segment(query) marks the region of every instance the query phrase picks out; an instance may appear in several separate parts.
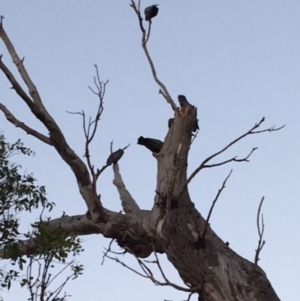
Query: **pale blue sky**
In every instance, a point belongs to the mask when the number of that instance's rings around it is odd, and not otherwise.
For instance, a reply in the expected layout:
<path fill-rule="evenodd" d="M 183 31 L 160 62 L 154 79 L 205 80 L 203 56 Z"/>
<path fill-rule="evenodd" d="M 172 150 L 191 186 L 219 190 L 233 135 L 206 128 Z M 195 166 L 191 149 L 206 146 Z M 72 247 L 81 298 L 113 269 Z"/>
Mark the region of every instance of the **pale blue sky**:
<path fill-rule="evenodd" d="M 149 47 L 159 75 L 175 99 L 178 94 L 185 94 L 191 103 L 198 107 L 201 131 L 192 148 L 189 159 L 189 173 L 205 158 L 220 149 L 230 141 L 250 128 L 265 115 L 265 126 L 287 124 L 286 128 L 277 133 L 252 136 L 241 142 L 220 159 L 235 155 L 246 156 L 252 147 L 259 147 L 248 163 L 224 166 L 218 169 L 205 170 L 194 179 L 190 186 L 191 197 L 200 211 L 205 217 L 217 190 L 232 167 L 234 171 L 213 213 L 211 224 L 216 233 L 243 257 L 253 260 L 257 244 L 256 211 L 262 195 L 266 198 L 263 207 L 266 245 L 262 252 L 260 264 L 267 274 L 281 300 L 298 301 L 300 293 L 300 239 L 299 233 L 300 195 L 298 186 L 300 175 L 299 142 L 300 54 L 300 2 L 291 0 L 245 1 L 161 1 L 159 15 L 154 19 Z M 167 121 L 172 115 L 172 111 L 159 94 L 140 46 L 140 32 L 136 17 L 129 5 L 129 1 L 37 1 L 16 1 L 0 0 L 0 11 L 5 17 L 5 27 L 21 57 L 25 55 L 25 65 L 38 88 L 46 106 L 61 127 L 71 145 L 79 155 L 83 155 L 83 134 L 80 117 L 65 114 L 65 110 L 76 111 L 83 109 L 91 115 L 97 107 L 97 100 L 86 87 L 93 84 L 94 64 L 98 64 L 102 79 L 109 79 L 104 114 L 92 150 L 94 163 L 101 168 L 109 153 L 109 144 L 113 138 L 116 149 L 132 143 L 119 164 L 125 183 L 142 208 L 151 209 L 155 189 L 156 163 L 149 151 L 135 144 L 140 135 L 163 140 L 167 132 Z M 86 251 L 79 259 L 85 266 L 85 275 L 66 287 L 73 301 L 90 300 L 181 300 L 187 296 L 172 289 L 159 288 L 110 261 L 101 266 L 103 248 L 110 242 L 100 236 L 84 237 Z M 58 205 L 51 215 L 58 218 L 64 210 L 68 215 L 85 213 L 86 207 L 79 193 L 73 175 L 54 150 L 15 128 L 1 116 L 0 126 L 11 143 L 19 137 L 37 153 L 35 158 L 18 158 L 24 167 L 38 178 L 40 184 L 46 185 L 49 199 Z M 47 134 L 44 128 L 31 115 L 27 108 L 11 89 L 5 77 L 0 75 L 0 99 L 17 117 Z M 99 180 L 99 189 L 105 206 L 116 211 L 121 209 L 119 198 L 112 181 L 112 170 L 107 170 Z M 11 292 L 2 294 L 5 301 L 11 301 L 27 297 L 27 292 L 18 290 L 14 285 Z M 0 48 L 4 61 L 12 66 L 10 59 L 2 44 Z M 178 280 L 177 272 L 167 265 L 167 274 Z M 31 217 L 24 222 L 26 230 L 36 217 Z M 133 259 L 127 254 L 123 260 L 134 263 Z M 143 1 L 143 8 L 154 3 Z"/>

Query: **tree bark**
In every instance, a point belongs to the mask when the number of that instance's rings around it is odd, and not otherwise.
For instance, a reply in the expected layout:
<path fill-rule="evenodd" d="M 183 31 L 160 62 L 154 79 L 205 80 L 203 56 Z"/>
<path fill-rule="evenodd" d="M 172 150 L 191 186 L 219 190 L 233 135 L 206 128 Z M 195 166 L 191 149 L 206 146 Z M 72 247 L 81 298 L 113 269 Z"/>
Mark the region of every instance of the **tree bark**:
<path fill-rule="evenodd" d="M 13 75 L 0 58 L 0 68 L 7 77 L 16 92 L 32 111 L 33 115 L 41 121 L 49 131 L 49 137 L 34 130 L 16 118 L 4 105 L 0 103 L 0 109 L 11 123 L 40 140 L 54 147 L 63 160 L 72 170 L 76 178 L 80 192 L 88 208 L 91 219 L 84 215 L 70 217 L 66 216 L 50 221 L 44 224 L 49 233 L 60 233 L 66 236 L 79 235 L 101 234 L 106 237 L 116 239 L 119 245 L 129 252 L 140 258 L 148 257 L 153 251 L 166 254 L 168 259 L 172 263 L 191 292 L 197 292 L 201 301 L 279 301 L 276 294 L 262 269 L 253 263 L 243 258 L 230 249 L 213 231 L 195 207 L 189 196 L 188 184 L 192 178 L 187 179 L 188 154 L 191 144 L 192 133 L 197 117 L 197 111 L 195 107 L 189 105 L 186 110 L 178 110 L 165 87 L 157 78 L 153 64 L 146 47 L 146 43 L 143 44 L 156 81 L 162 88 L 161 92 L 175 111 L 175 119 L 167 134 L 161 151 L 155 155 L 157 162 L 157 184 L 152 211 L 141 210 L 127 189 L 119 172 L 118 164 L 114 164 L 113 168 L 115 176 L 114 183 L 117 187 L 125 214 L 114 212 L 104 208 L 96 191 L 96 183 L 92 181 L 88 168 L 69 146 L 59 127 L 44 106 L 37 90 L 4 30 L 1 23 L 0 30 L 0 35 L 29 91 L 30 96 L 24 91 Z M 33 239 L 18 242 L 19 255 L 35 254 L 35 240 Z M 247 135 L 267 131 L 271 131 L 275 129 L 253 132 L 263 121 L 210 158 L 211 159 Z M 234 161 L 246 161 L 249 156 L 239 160 L 235 158 L 210 166 L 217 166 Z M 0 250 L 0 257 L 9 258 L 9 254 L 4 250 Z M 204 163 L 194 172 L 193 176 L 203 168 Z"/>
<path fill-rule="evenodd" d="M 187 161 L 192 129 L 196 116 L 196 109 L 191 107 L 186 116 L 176 113 L 174 124 L 167 136 L 162 150 L 158 157 L 157 193 L 154 211 L 158 210 L 161 222 L 157 234 L 157 238 L 167 256 L 179 273 L 184 282 L 193 287 L 199 287 L 199 294 L 203 300 L 210 301 L 228 300 L 233 301 L 252 301 L 257 300 L 262 301 L 279 300 L 263 270 L 253 263 L 241 257 L 229 248 L 213 231 L 209 226 L 204 240 L 202 239 L 206 221 L 196 209 L 190 198 L 188 189 L 185 185 L 187 178 Z"/>

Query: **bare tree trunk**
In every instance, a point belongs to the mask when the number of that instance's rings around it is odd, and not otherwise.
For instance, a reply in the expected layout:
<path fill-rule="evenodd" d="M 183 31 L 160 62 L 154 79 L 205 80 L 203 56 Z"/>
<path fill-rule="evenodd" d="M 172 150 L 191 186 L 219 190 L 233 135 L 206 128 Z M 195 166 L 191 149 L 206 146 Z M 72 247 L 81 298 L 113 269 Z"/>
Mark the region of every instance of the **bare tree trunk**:
<path fill-rule="evenodd" d="M 203 232 L 205 231 L 206 221 L 196 209 L 190 198 L 186 184 L 187 178 L 186 173 L 188 152 L 190 147 L 191 130 L 196 116 L 195 109 L 192 108 L 185 117 L 177 114 L 174 125 L 169 132 L 162 150 L 158 157 L 158 175 L 156 204 L 154 210 L 159 210 L 160 220 L 157 236 L 169 260 L 175 267 L 186 284 L 192 287 L 197 287 L 202 300 L 212 301 L 231 300 L 229 301 L 279 300 L 264 272 L 256 265 L 242 258 L 228 247 L 212 230 L 209 225 L 203 240 Z"/>
<path fill-rule="evenodd" d="M 222 162 L 211 164 L 210 160 L 227 150 L 231 146 L 248 135 L 279 130 L 273 128 L 257 131 L 264 119 L 244 134 L 234 140 L 221 150 L 204 160 L 191 175 L 187 178 L 188 155 L 191 145 L 192 133 L 197 122 L 197 109 L 191 105 L 178 109 L 164 84 L 158 79 L 153 63 L 146 46 L 150 34 L 151 22 L 147 36 L 143 26 L 139 8 L 131 1 L 133 7 L 139 18 L 139 22 L 142 32 L 142 46 L 148 59 L 155 82 L 159 85 L 161 93 L 175 112 L 175 117 L 166 137 L 161 151 L 157 154 L 153 154 L 158 164 L 156 193 L 152 211 L 141 210 L 127 189 L 120 174 L 117 161 L 112 154 L 103 168 L 95 170 L 89 155 L 89 145 L 93 139 L 102 110 L 102 93 L 99 88 L 100 107 L 94 121 L 90 124 L 86 133 L 86 154 L 87 164 L 71 149 L 59 127 L 44 106 L 37 89 L 30 78 L 21 59 L 17 54 L 2 25 L 0 27 L 0 35 L 23 80 L 27 86 L 29 93 L 25 92 L 12 73 L 0 58 L 0 68 L 16 92 L 27 105 L 35 116 L 49 130 L 49 136 L 40 133 L 20 121 L 0 102 L 0 108 L 9 122 L 52 147 L 54 147 L 63 160 L 72 170 L 76 179 L 81 195 L 87 206 L 89 215 L 65 216 L 49 221 L 46 225 L 48 233 L 62 233 L 67 237 L 71 235 L 87 235 L 100 232 L 105 237 L 116 239 L 119 245 L 136 257 L 141 266 L 146 267 L 140 259 L 147 257 L 152 253 L 165 253 L 169 261 L 174 265 L 185 284 L 185 288 L 172 284 L 166 280 L 166 285 L 188 292 L 199 294 L 199 301 L 275 301 L 279 300 L 264 272 L 255 264 L 239 256 L 213 232 L 209 225 L 209 217 L 206 221 L 196 209 L 189 196 L 188 184 L 202 169 L 218 166 L 232 162 L 246 162 L 255 149 L 245 158 L 239 159 L 235 157 Z M 118 190 L 125 214 L 113 212 L 104 207 L 96 188 L 97 179 L 104 170 L 113 163 L 114 183 Z M 35 238 L 18 242 L 19 254 L 35 254 Z M 155 283 L 160 284 L 145 267 L 146 277 Z M 0 250 L 0 257 L 9 258 L 10 254 L 4 250 Z M 90 127 L 94 123 L 95 127 L 90 135 Z"/>

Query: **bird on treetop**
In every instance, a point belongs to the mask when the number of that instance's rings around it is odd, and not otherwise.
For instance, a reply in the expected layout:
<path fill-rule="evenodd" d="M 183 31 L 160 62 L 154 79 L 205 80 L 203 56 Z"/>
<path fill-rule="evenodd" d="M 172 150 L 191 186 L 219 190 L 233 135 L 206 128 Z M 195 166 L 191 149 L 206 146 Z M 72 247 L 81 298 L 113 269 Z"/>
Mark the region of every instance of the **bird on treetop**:
<path fill-rule="evenodd" d="M 157 4 L 155 5 L 153 5 L 145 8 L 144 12 L 145 16 L 145 20 L 151 22 L 151 19 L 155 17 L 156 16 L 157 16 L 159 9 Z"/>
<path fill-rule="evenodd" d="M 190 104 L 184 95 L 178 95 L 178 100 L 181 107 L 182 108 L 188 105 L 190 105 Z"/>
<path fill-rule="evenodd" d="M 192 106 L 191 105 L 188 101 L 184 95 L 178 95 L 178 100 L 181 107 L 181 110 L 183 114 L 187 114 L 188 106 Z M 194 124 L 193 131 L 194 132 L 195 132 L 200 129 L 199 128 L 198 120 L 197 118 Z"/>
<path fill-rule="evenodd" d="M 152 152 L 155 153 L 159 153 L 163 145 L 163 142 L 159 140 L 150 138 L 145 138 L 142 136 L 141 135 L 138 139 L 138 140 L 137 144 L 145 146 L 148 149 Z"/>

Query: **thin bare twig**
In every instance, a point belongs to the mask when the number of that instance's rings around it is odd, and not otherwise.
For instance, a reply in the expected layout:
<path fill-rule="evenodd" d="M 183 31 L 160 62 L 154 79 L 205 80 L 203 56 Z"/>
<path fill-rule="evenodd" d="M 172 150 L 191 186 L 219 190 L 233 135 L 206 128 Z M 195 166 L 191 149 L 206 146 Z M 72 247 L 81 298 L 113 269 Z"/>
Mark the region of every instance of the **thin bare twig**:
<path fill-rule="evenodd" d="M 207 217 L 205 227 L 202 236 L 202 240 L 204 240 L 207 230 L 210 218 L 214 207 L 220 195 L 226 186 L 225 186 L 227 181 L 231 175 L 233 170 L 231 169 L 230 173 L 228 175 L 223 182 L 221 188 L 219 189 L 217 194 L 214 200 L 213 201 L 211 206 Z"/>
<path fill-rule="evenodd" d="M 139 21 L 139 25 L 142 33 L 142 47 L 143 49 L 151 69 L 152 74 L 155 81 L 162 91 L 164 96 L 167 101 L 171 106 L 174 111 L 178 109 L 175 103 L 169 93 L 165 85 L 161 82 L 157 76 L 156 70 L 153 62 L 148 50 L 147 46 L 147 42 L 149 38 L 149 36 L 147 40 L 147 33 L 143 25 L 143 19 L 141 16 L 140 10 L 137 7 L 134 0 L 131 0 L 131 5 L 130 5 L 133 9 L 137 16 Z M 148 35 L 150 36 L 150 32 L 151 26 L 149 23 Z"/>
<path fill-rule="evenodd" d="M 199 131 L 198 129 L 194 135 L 193 133 L 193 138 L 191 140 L 190 145 L 190 147 L 196 138 L 199 132 Z"/>
<path fill-rule="evenodd" d="M 102 266 L 104 264 L 105 258 L 108 253 L 111 252 L 111 248 L 112 244 L 113 243 L 115 239 L 111 239 L 111 240 L 108 247 L 104 253 L 103 252 L 103 256 L 101 264 Z"/>
<path fill-rule="evenodd" d="M 208 168 L 220 166 L 226 164 L 230 162 L 249 162 L 249 159 L 252 154 L 259 148 L 255 147 L 254 147 L 246 157 L 238 159 L 237 156 L 236 156 L 232 158 L 218 163 L 212 164 L 206 164 L 203 166 L 203 170 L 205 168 Z"/>
<path fill-rule="evenodd" d="M 277 131 L 282 129 L 285 125 L 282 126 L 278 128 L 274 127 L 274 126 L 267 129 L 256 131 L 255 130 L 261 126 L 261 125 L 265 120 L 264 116 L 262 119 L 249 130 L 248 131 L 231 142 L 226 146 L 224 148 L 205 159 L 194 171 L 189 177 L 184 185 L 183 190 L 200 171 L 205 168 L 213 167 L 223 165 L 230 162 L 249 162 L 248 160 L 249 158 L 257 148 L 253 148 L 249 155 L 244 158 L 240 159 L 238 159 L 235 157 L 225 161 L 219 163 L 211 164 L 206 164 L 211 160 L 224 152 L 229 148 L 244 138 L 249 135 L 256 134 L 258 134 L 266 132 L 272 132 Z"/>
<path fill-rule="evenodd" d="M 96 70 L 96 74 L 94 78 L 95 89 L 89 86 L 89 88 L 93 94 L 97 95 L 99 99 L 99 103 L 97 111 L 93 119 L 90 116 L 87 123 L 85 112 L 82 110 L 81 112 L 77 112 L 65 111 L 70 114 L 82 116 L 83 125 L 83 130 L 85 138 L 85 152 L 84 157 L 86 158 L 88 167 L 93 180 L 92 183 L 94 191 L 96 194 L 96 184 L 97 180 L 102 172 L 108 167 L 108 164 L 104 165 L 100 170 L 95 171 L 94 166 L 91 161 L 90 149 L 90 145 L 95 136 L 98 126 L 101 117 L 104 110 L 104 98 L 106 90 L 106 86 L 109 81 L 102 82 L 100 76 L 98 66 L 94 65 Z"/>
<path fill-rule="evenodd" d="M 194 288 L 186 288 L 173 283 L 169 281 L 165 275 L 161 266 L 157 255 L 155 251 L 154 252 L 156 258 L 157 259 L 151 263 L 153 263 L 157 265 L 164 280 L 164 282 L 157 280 L 153 274 L 152 270 L 145 264 L 149 261 L 143 261 L 137 257 L 136 258 L 137 261 L 139 265 L 142 270 L 142 272 L 138 271 L 135 269 L 129 266 L 118 258 L 119 257 L 112 257 L 107 254 L 109 253 L 113 253 L 110 248 L 109 248 L 105 254 L 105 257 L 115 261 L 136 274 L 144 278 L 149 279 L 156 285 L 163 286 L 169 286 L 181 291 L 189 292 L 189 293 L 193 292 L 194 293 L 200 290 L 199 289 L 198 287 Z"/>
<path fill-rule="evenodd" d="M 146 45 L 150 37 L 151 29 L 152 22 L 150 19 L 149 24 L 146 38 L 144 42 Z"/>
<path fill-rule="evenodd" d="M 141 273 L 130 267 L 123 262 L 121 261 L 116 257 L 111 257 L 107 255 L 106 256 L 106 257 L 120 264 L 131 271 L 144 278 L 149 278 L 148 275 L 145 275 Z"/>
<path fill-rule="evenodd" d="M 259 255 L 261 251 L 265 244 L 265 240 L 261 240 L 263 239 L 264 229 L 264 223 L 263 214 L 259 213 L 261 212 L 261 208 L 264 200 L 264 197 L 262 197 L 262 198 L 259 205 L 257 213 L 257 229 L 259 237 L 258 245 L 255 254 L 254 262 L 257 266 L 259 259 L 260 261 Z M 260 215 L 261 217 L 261 228 L 260 225 Z"/>

